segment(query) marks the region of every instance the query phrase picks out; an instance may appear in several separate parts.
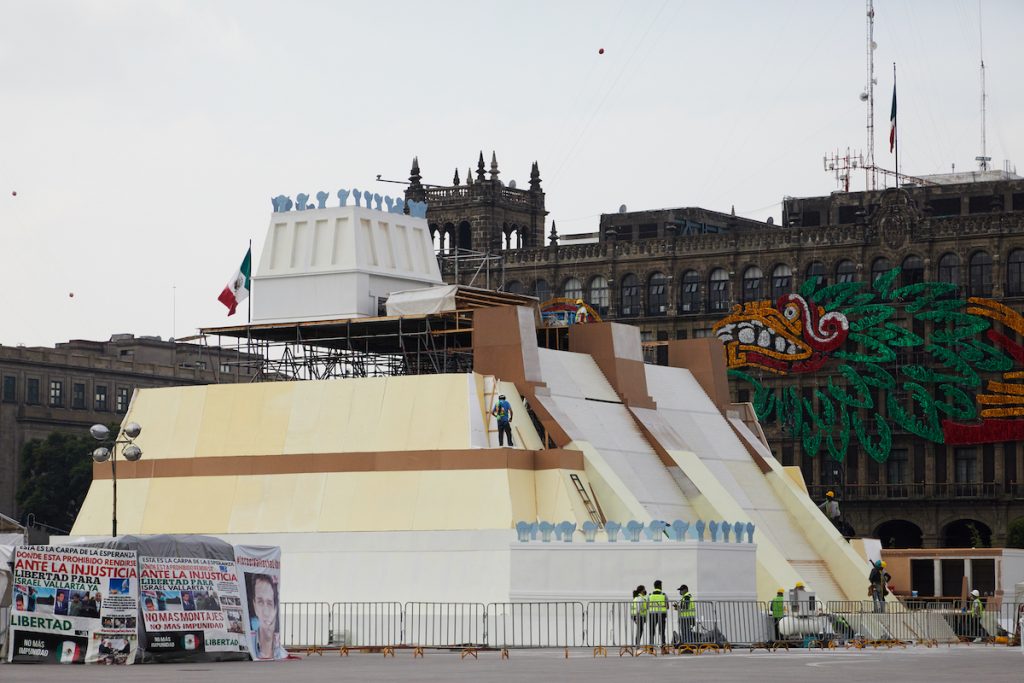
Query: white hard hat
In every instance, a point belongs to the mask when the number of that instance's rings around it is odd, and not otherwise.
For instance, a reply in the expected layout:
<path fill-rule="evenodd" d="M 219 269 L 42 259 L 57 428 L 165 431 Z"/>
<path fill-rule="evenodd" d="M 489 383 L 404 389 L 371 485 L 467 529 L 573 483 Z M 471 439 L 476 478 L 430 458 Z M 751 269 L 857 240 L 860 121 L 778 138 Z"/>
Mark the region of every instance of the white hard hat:
<path fill-rule="evenodd" d="M 976 589 L 974 590 L 972 590 L 971 594 L 976 597 L 979 597 L 980 595 L 979 591 Z"/>

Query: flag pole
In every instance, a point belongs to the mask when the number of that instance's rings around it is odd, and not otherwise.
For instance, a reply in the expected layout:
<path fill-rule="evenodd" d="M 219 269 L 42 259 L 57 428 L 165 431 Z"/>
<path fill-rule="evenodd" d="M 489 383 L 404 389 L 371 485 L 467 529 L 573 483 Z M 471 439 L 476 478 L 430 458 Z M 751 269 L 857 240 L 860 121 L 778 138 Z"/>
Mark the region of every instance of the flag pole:
<path fill-rule="evenodd" d="M 247 298 L 248 302 L 247 319 L 247 325 L 251 325 L 251 315 L 252 293 L 251 289 L 253 284 L 252 279 L 252 258 L 251 251 L 252 241 L 250 237 L 249 242 L 248 250 L 250 262 L 250 290 L 249 295 Z"/>
<path fill-rule="evenodd" d="M 900 174 L 898 144 L 899 131 L 898 122 L 898 109 L 895 105 L 896 99 L 896 63 L 893 61 L 893 69 L 894 83 L 893 90 L 894 110 L 895 114 L 894 121 L 894 148 L 895 156 L 896 178 L 896 184 L 897 190 L 900 186 L 900 182 L 899 178 Z"/>

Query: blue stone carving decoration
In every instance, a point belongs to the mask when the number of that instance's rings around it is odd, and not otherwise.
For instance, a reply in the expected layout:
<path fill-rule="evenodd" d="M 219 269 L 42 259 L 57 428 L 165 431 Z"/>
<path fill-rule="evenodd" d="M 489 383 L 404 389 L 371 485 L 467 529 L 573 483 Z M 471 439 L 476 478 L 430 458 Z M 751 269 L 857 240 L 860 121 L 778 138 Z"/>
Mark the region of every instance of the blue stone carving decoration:
<path fill-rule="evenodd" d="M 640 535 L 644 528 L 644 524 L 635 520 L 631 520 L 626 525 L 626 538 L 632 542 L 639 542 L 640 538 Z"/>
<path fill-rule="evenodd" d="M 516 525 L 517 536 L 519 541 L 524 543 L 529 542 L 530 538 L 531 524 L 525 521 L 519 521 Z"/>
<path fill-rule="evenodd" d="M 752 540 L 755 527 L 753 523 L 749 522 L 746 524 L 747 540 L 748 543 L 753 543 L 753 540 Z"/>
<path fill-rule="evenodd" d="M 732 529 L 732 525 L 727 521 L 723 521 L 720 526 L 723 534 L 723 542 L 729 543 L 730 533 Z"/>
<path fill-rule="evenodd" d="M 287 212 L 292 208 L 293 204 L 291 199 L 284 195 L 279 195 L 271 199 L 273 204 L 275 212 Z"/>
<path fill-rule="evenodd" d="M 374 193 L 373 197 L 374 205 L 375 210 L 380 211 L 381 209 L 382 195 Z"/>
<path fill-rule="evenodd" d="M 744 528 L 744 522 L 737 521 L 734 525 L 734 535 L 735 533 L 734 542 L 737 543 L 742 543 L 742 536 Z"/>
<path fill-rule="evenodd" d="M 620 523 L 612 521 L 607 521 L 605 525 L 605 530 L 608 538 L 608 542 L 617 542 L 618 537 L 621 527 Z"/>
<path fill-rule="evenodd" d="M 590 520 L 588 520 L 583 522 L 582 529 L 586 543 L 593 543 L 595 540 L 596 534 L 599 528 L 597 524 Z"/>
<path fill-rule="evenodd" d="M 410 214 L 414 217 L 421 218 L 426 218 L 427 204 L 426 202 L 411 201 L 408 202 Z"/>
<path fill-rule="evenodd" d="M 316 193 L 317 204 L 317 208 L 322 209 L 326 208 L 326 202 L 329 197 L 329 193 L 325 191 L 320 191 Z"/>
<path fill-rule="evenodd" d="M 350 191 L 346 189 L 339 189 L 337 193 L 340 202 L 338 207 L 343 207 L 347 206 L 348 196 L 349 198 Z"/>
<path fill-rule="evenodd" d="M 704 534 L 706 526 L 704 521 L 702 519 L 698 519 L 694 525 L 696 536 L 698 541 L 703 542 L 704 540 Z"/>
<path fill-rule="evenodd" d="M 664 520 L 653 520 L 649 525 L 652 531 L 651 538 L 654 542 L 661 542 L 664 537 L 665 529 L 669 526 Z"/>
<path fill-rule="evenodd" d="M 309 195 L 305 193 L 298 193 L 296 199 L 296 210 L 301 211 L 305 211 L 308 207 L 308 203 Z"/>
<path fill-rule="evenodd" d="M 387 208 L 387 213 L 394 213 L 393 209 L 395 200 L 388 196 L 384 196 L 383 200 Z"/>
<path fill-rule="evenodd" d="M 541 534 L 541 538 L 542 542 L 550 542 L 551 540 L 552 533 L 555 529 L 555 526 L 549 522 L 545 521 L 539 522 L 539 530 Z"/>
<path fill-rule="evenodd" d="M 689 527 L 689 522 L 682 520 L 675 520 L 671 526 L 674 538 L 677 542 L 681 542 L 685 540 L 686 533 Z"/>
<path fill-rule="evenodd" d="M 363 195 L 365 203 L 365 208 L 372 208 L 373 194 L 369 191 L 364 191 Z"/>
<path fill-rule="evenodd" d="M 718 542 L 718 530 L 719 526 L 716 520 L 710 520 L 707 527 L 709 531 L 711 540 L 713 542 Z"/>
<path fill-rule="evenodd" d="M 567 521 L 563 521 L 558 526 L 561 532 L 561 541 L 569 543 L 573 542 L 573 537 L 577 527 L 575 523 Z"/>
<path fill-rule="evenodd" d="M 352 194 L 354 201 L 354 205 L 359 208 L 362 195 L 361 191 L 357 189 L 353 189 Z"/>
<path fill-rule="evenodd" d="M 653 542 L 655 532 L 654 527 L 650 525 L 643 528 L 643 534 L 646 539 Z"/>
<path fill-rule="evenodd" d="M 530 536 L 532 540 L 536 540 L 538 536 L 539 528 L 539 524 L 535 521 L 530 524 Z"/>

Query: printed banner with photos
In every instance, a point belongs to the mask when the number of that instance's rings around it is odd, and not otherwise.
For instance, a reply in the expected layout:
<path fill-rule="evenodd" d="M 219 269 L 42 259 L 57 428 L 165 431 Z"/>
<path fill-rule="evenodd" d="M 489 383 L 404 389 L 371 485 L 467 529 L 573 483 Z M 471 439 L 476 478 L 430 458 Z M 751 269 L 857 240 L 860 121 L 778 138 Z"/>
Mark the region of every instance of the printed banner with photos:
<path fill-rule="evenodd" d="M 245 603 L 247 609 L 246 628 L 250 652 L 254 660 L 286 659 L 289 655 L 281 643 L 280 586 L 280 575 L 281 553 L 280 547 L 235 545 L 236 562 L 242 574 Z"/>
<path fill-rule="evenodd" d="M 248 652 L 243 619 L 243 601 L 235 563 L 230 561 L 194 558 L 174 558 L 140 557 L 140 598 L 148 652 L 157 655 L 164 653 Z"/>
<path fill-rule="evenodd" d="M 138 594 L 137 555 L 135 551 L 81 547 L 24 546 L 15 549 L 12 601 L 8 654 L 9 662 L 32 662 L 131 664 L 135 659 L 138 643 L 137 636 Z"/>

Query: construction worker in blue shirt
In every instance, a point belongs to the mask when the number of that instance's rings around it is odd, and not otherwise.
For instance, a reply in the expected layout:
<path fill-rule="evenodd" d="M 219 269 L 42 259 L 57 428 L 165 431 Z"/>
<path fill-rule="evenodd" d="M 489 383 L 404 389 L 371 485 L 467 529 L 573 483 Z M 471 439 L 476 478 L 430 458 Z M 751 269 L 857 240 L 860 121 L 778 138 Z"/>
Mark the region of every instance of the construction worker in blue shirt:
<path fill-rule="evenodd" d="M 656 634 L 660 640 L 659 643 L 663 647 L 666 643 L 665 635 L 666 627 L 666 620 L 668 609 L 668 598 L 662 590 L 662 581 L 657 579 L 654 583 L 654 589 L 648 597 L 648 609 L 651 639 L 650 645 L 654 645 Z"/>
<path fill-rule="evenodd" d="M 645 586 L 639 585 L 633 592 L 633 596 L 630 608 L 631 616 L 635 626 L 635 646 L 639 646 L 642 640 L 645 626 L 648 608 L 647 595 Z"/>
<path fill-rule="evenodd" d="M 492 415 L 497 418 L 499 441 L 499 446 L 504 446 L 504 437 L 507 436 L 508 446 L 514 447 L 510 424 L 513 416 L 512 408 L 505 395 L 501 394 L 498 399 L 492 410 Z"/>

